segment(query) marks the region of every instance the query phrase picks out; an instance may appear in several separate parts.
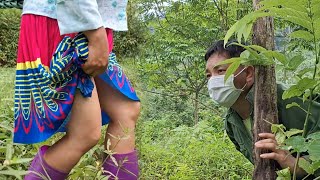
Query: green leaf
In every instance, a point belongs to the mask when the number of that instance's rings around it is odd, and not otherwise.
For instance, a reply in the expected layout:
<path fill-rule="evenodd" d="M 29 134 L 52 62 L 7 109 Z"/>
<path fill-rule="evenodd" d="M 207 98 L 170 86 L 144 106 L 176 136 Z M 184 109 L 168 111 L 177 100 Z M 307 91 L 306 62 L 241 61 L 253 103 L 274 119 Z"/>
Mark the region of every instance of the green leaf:
<path fill-rule="evenodd" d="M 312 166 L 312 170 L 313 169 L 316 171 L 320 169 L 320 160 L 318 161 L 313 161 L 311 165 Z M 317 175 L 317 172 L 315 173 L 318 177 L 320 175 Z"/>
<path fill-rule="evenodd" d="M 275 134 L 275 138 L 278 144 L 282 145 L 286 139 L 286 137 L 284 133 L 283 132 L 279 132 Z"/>
<path fill-rule="evenodd" d="M 306 0 L 297 0 L 293 1 L 283 0 L 263 0 L 265 1 L 261 1 L 260 4 L 263 5 L 262 9 L 267 9 L 271 7 L 277 7 L 282 6 L 280 7 L 285 7 L 293 9 L 297 11 L 307 12 L 307 10 L 305 6 L 308 1 Z"/>
<path fill-rule="evenodd" d="M 313 133 L 307 136 L 308 139 L 315 140 L 319 140 L 320 142 L 320 132 L 317 132 Z"/>
<path fill-rule="evenodd" d="M 289 61 L 287 68 L 288 69 L 293 71 L 297 69 L 302 62 L 304 61 L 303 56 L 299 55 L 294 57 Z"/>
<path fill-rule="evenodd" d="M 243 33 L 244 41 L 247 41 L 248 39 L 253 26 L 253 23 L 251 23 L 247 25 L 245 31 Z"/>
<path fill-rule="evenodd" d="M 300 96 L 308 89 L 310 89 L 314 87 L 317 83 L 317 81 L 316 80 L 305 77 L 305 78 L 299 80 L 297 84 L 292 86 L 287 90 L 283 93 L 282 98 L 285 99 L 291 98 L 293 97 Z"/>
<path fill-rule="evenodd" d="M 275 180 L 291 180 L 291 175 L 289 167 L 288 168 L 280 170 L 276 172 L 277 174 L 277 179 Z"/>
<path fill-rule="evenodd" d="M 290 129 L 290 130 L 285 132 L 285 135 L 289 138 L 292 136 L 299 134 L 302 134 L 303 132 L 303 130 L 295 129 Z"/>
<path fill-rule="evenodd" d="M 293 102 L 291 103 L 286 105 L 287 110 L 288 109 L 292 107 L 302 107 L 300 105 L 295 102 Z"/>
<path fill-rule="evenodd" d="M 11 160 L 12 158 L 13 152 L 14 148 L 13 150 L 13 144 L 12 143 L 8 143 L 7 145 L 6 154 L 6 160 Z"/>
<path fill-rule="evenodd" d="M 240 61 L 236 61 L 230 65 L 227 70 L 225 74 L 225 78 L 224 80 L 226 83 L 226 81 L 238 68 L 239 67 L 241 62 Z"/>
<path fill-rule="evenodd" d="M 283 132 L 287 129 L 286 128 L 283 124 L 273 124 L 272 123 L 271 128 L 272 133 Z"/>
<path fill-rule="evenodd" d="M 255 58 L 259 58 L 259 55 L 257 51 L 253 49 L 249 46 L 243 45 L 239 43 L 232 43 L 230 44 L 240 46 L 244 48 L 248 51 L 249 51 L 251 55 Z M 254 46 L 252 47 L 256 47 L 258 46 Z"/>
<path fill-rule="evenodd" d="M 15 159 L 16 158 L 13 159 L 9 161 L 11 165 L 12 164 L 21 164 L 29 162 L 34 158 L 29 158 Z"/>
<path fill-rule="evenodd" d="M 302 157 L 299 161 L 299 167 L 303 168 L 308 174 L 314 174 L 314 171 L 316 170 L 314 170 L 309 162 L 303 158 Z"/>
<path fill-rule="evenodd" d="M 314 68 L 306 68 L 298 72 L 297 76 L 301 77 L 300 78 L 307 73 L 310 72 L 314 71 Z"/>
<path fill-rule="evenodd" d="M 292 137 L 291 137 L 285 140 L 285 144 L 288 146 L 292 146 L 290 147 L 292 148 L 294 152 L 306 152 L 308 149 L 308 145 L 305 141 L 305 139 L 301 136 L 294 136 Z"/>
<path fill-rule="evenodd" d="M 256 45 L 248 45 L 247 47 L 251 48 L 259 52 L 266 51 L 268 50 L 264 48 L 264 47 Z"/>
<path fill-rule="evenodd" d="M 282 145 L 284 142 L 286 138 L 285 131 L 286 127 L 282 124 L 272 124 L 271 126 L 271 130 L 274 135 L 275 133 L 275 137 L 278 144 Z"/>
<path fill-rule="evenodd" d="M 310 157 L 310 160 L 315 161 L 320 161 L 320 141 L 316 140 L 318 141 L 315 140 L 311 142 L 308 148 L 308 152 Z"/>
<path fill-rule="evenodd" d="M 243 35 L 245 37 L 246 37 L 248 32 L 246 31 L 253 25 L 251 25 L 257 18 L 269 16 L 271 15 L 271 13 L 262 11 L 257 11 L 248 14 L 234 24 L 227 32 L 224 38 L 224 46 L 226 45 L 228 41 L 232 36 L 234 34 L 236 34 L 241 37 L 237 37 L 237 39 L 241 39 Z M 244 27 L 243 26 L 247 27 L 245 29 L 247 30 L 243 30 Z M 240 30 L 240 34 L 239 32 Z"/>
<path fill-rule="evenodd" d="M 240 57 L 246 59 L 250 57 L 250 52 L 247 50 L 243 51 L 240 55 Z"/>
<path fill-rule="evenodd" d="M 302 30 L 299 30 L 292 32 L 289 36 L 292 38 L 305 39 L 303 40 L 309 41 L 313 40 L 313 36 L 310 32 Z"/>
<path fill-rule="evenodd" d="M 269 54 L 271 58 L 272 57 L 276 59 L 281 63 L 283 64 L 287 64 L 288 61 L 285 55 L 279 52 L 275 51 L 268 51 L 268 56 Z"/>
<path fill-rule="evenodd" d="M 238 27 L 239 21 L 238 21 L 232 26 L 231 27 L 227 32 L 224 38 L 224 45 L 225 47 L 227 43 L 233 34 L 234 34 Z"/>
<path fill-rule="evenodd" d="M 22 175 L 23 176 L 25 175 L 29 172 L 26 171 L 16 170 L 9 169 L 11 170 L 6 170 L 0 171 L 0 174 L 5 175 L 14 176 L 20 179 Z"/>
<path fill-rule="evenodd" d="M 226 64 L 230 64 L 238 61 L 241 62 L 241 58 L 237 57 L 236 58 L 232 58 L 221 61 L 214 66 L 217 66 Z"/>
<path fill-rule="evenodd" d="M 270 14 L 275 17 L 279 17 L 280 18 L 298 25 L 303 27 L 311 31 L 313 30 L 312 26 L 312 22 L 310 18 L 308 16 L 307 12 L 296 11 L 296 10 L 289 8 L 284 8 L 270 7 L 272 8 L 268 8 Z"/>

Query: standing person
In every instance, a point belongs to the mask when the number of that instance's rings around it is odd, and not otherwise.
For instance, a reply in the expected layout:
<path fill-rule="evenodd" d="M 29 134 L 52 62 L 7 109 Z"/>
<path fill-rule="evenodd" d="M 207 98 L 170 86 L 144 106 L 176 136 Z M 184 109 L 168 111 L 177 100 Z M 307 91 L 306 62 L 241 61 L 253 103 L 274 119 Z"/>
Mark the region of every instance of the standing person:
<path fill-rule="evenodd" d="M 253 103 L 254 91 L 253 87 L 254 81 L 254 67 L 241 65 L 229 79 L 225 82 L 224 81 L 225 74 L 229 64 L 222 65 L 218 65 L 218 63 L 230 58 L 239 57 L 240 55 L 245 49 L 239 46 L 230 44 L 235 41 L 229 41 L 225 47 L 223 42 L 225 41 L 221 40 L 216 42 L 210 47 L 205 55 L 206 65 L 206 76 L 208 80 L 208 90 L 211 98 L 220 105 L 228 108 L 228 112 L 225 118 L 225 129 L 230 139 L 234 144 L 237 150 L 241 152 L 245 157 L 253 163 L 253 143 L 252 131 L 253 123 Z M 277 84 L 277 99 L 279 122 L 285 126 L 287 130 L 294 129 L 303 129 L 306 115 L 306 113 L 299 108 L 295 107 L 287 109 L 285 105 L 295 102 L 299 104 L 306 109 L 307 104 L 303 102 L 301 98 L 293 98 L 285 100 L 281 98 L 285 88 L 282 84 Z M 288 151 L 277 149 L 277 143 L 274 134 L 268 133 L 262 133 L 258 135 L 262 139 L 254 144 L 256 148 L 266 149 L 271 151 L 270 153 L 262 154 L 260 158 L 271 159 L 277 161 L 281 168 L 285 168 L 289 167 L 291 172 L 293 171 L 296 159 Z M 308 134 L 315 132 L 320 131 L 320 103 L 314 101 L 311 108 L 311 112 L 312 112 L 308 126 Z M 300 167 L 297 172 L 299 177 L 303 178 L 306 174 Z"/>
<path fill-rule="evenodd" d="M 139 174 L 137 153 L 135 149 L 135 135 L 134 131 L 140 110 L 140 102 L 130 82 L 115 59 L 115 55 L 112 51 L 113 45 L 113 30 L 122 31 L 127 30 L 126 6 L 128 0 L 24 0 L 21 23 L 18 51 L 15 90 L 15 114 L 14 143 L 30 144 L 43 142 L 59 131 L 67 132 L 63 137 L 51 146 L 42 146 L 30 165 L 29 172 L 25 177 L 26 180 L 41 179 L 41 176 L 47 176 L 55 180 L 66 179 L 68 174 L 84 154 L 98 143 L 101 135 L 101 125 L 109 123 L 105 139 L 105 147 L 109 146 L 108 139 L 112 142 L 110 148 L 116 153 L 112 156 L 117 160 L 117 166 L 109 157 L 104 160 L 103 166 L 105 175 L 111 175 L 111 179 L 116 176 L 120 179 L 137 179 Z M 125 136 L 128 138 L 118 139 Z"/>

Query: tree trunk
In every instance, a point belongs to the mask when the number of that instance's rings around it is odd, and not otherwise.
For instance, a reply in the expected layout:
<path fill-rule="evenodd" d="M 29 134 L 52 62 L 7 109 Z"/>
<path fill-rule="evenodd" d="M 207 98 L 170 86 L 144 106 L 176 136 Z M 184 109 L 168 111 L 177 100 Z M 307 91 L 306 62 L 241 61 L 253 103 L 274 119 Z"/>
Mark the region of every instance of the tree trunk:
<path fill-rule="evenodd" d="M 278 123 L 278 119 L 277 100 L 275 70 L 274 66 L 255 66 L 255 77 L 254 118 L 254 132 L 253 144 L 258 141 L 261 140 L 258 136 L 259 133 L 265 132 L 271 132 L 271 125 L 265 121 L 272 123 Z M 264 47 L 270 50 L 274 50 L 274 35 L 273 18 L 269 17 L 258 19 L 253 28 L 253 44 L 259 45 Z M 255 167 L 253 177 L 254 180 L 276 180 L 276 162 L 273 160 L 266 160 L 260 158 L 260 154 L 267 153 L 268 151 L 262 151 L 258 149 L 254 148 L 254 161 Z M 253 5 L 255 9 L 259 9 L 258 4 L 261 0 L 253 0 Z"/>
<path fill-rule="evenodd" d="M 199 119 L 199 91 L 198 89 L 195 93 L 194 106 L 194 125 L 196 125 L 198 123 Z"/>

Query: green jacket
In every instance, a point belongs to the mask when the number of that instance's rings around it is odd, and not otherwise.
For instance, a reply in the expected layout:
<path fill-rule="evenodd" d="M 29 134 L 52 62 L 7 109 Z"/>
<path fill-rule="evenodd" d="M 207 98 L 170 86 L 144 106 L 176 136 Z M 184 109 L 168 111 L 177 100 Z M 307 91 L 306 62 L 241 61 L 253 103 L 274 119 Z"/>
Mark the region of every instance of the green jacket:
<path fill-rule="evenodd" d="M 236 147 L 236 149 L 242 153 L 245 157 L 253 163 L 253 153 L 252 155 L 253 142 L 252 137 L 247 130 L 243 122 L 243 120 L 238 114 L 238 113 L 231 109 L 229 109 L 225 118 L 225 128 L 227 133 L 229 137 Z M 305 109 L 307 109 L 308 103 L 303 103 L 302 99 L 298 97 L 284 100 L 282 99 L 282 95 L 286 87 L 281 84 L 277 84 L 277 102 L 279 123 L 283 124 L 286 128 L 288 130 L 293 128 L 298 129 L 303 129 L 304 124 L 306 115 L 304 111 L 297 107 L 286 108 L 286 105 L 295 102 Z M 311 110 L 312 114 L 310 118 L 309 122 L 307 126 L 308 134 L 318 131 L 320 131 L 320 103 L 314 102 L 312 105 Z M 253 99 L 254 101 L 253 87 L 249 92 L 246 98 L 251 104 L 251 108 L 253 111 Z M 251 115 L 251 119 L 253 120 L 253 115 Z"/>

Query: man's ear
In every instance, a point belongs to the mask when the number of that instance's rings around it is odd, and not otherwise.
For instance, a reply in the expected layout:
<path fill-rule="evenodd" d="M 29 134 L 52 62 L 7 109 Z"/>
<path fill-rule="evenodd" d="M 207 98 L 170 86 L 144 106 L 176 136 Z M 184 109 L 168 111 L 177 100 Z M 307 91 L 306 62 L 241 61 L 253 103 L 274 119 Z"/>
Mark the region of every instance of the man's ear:
<path fill-rule="evenodd" d="M 246 80 L 249 85 L 252 85 L 254 83 L 254 79 L 255 69 L 253 66 L 247 66 L 247 70 L 245 71 L 247 71 L 247 75 Z"/>

